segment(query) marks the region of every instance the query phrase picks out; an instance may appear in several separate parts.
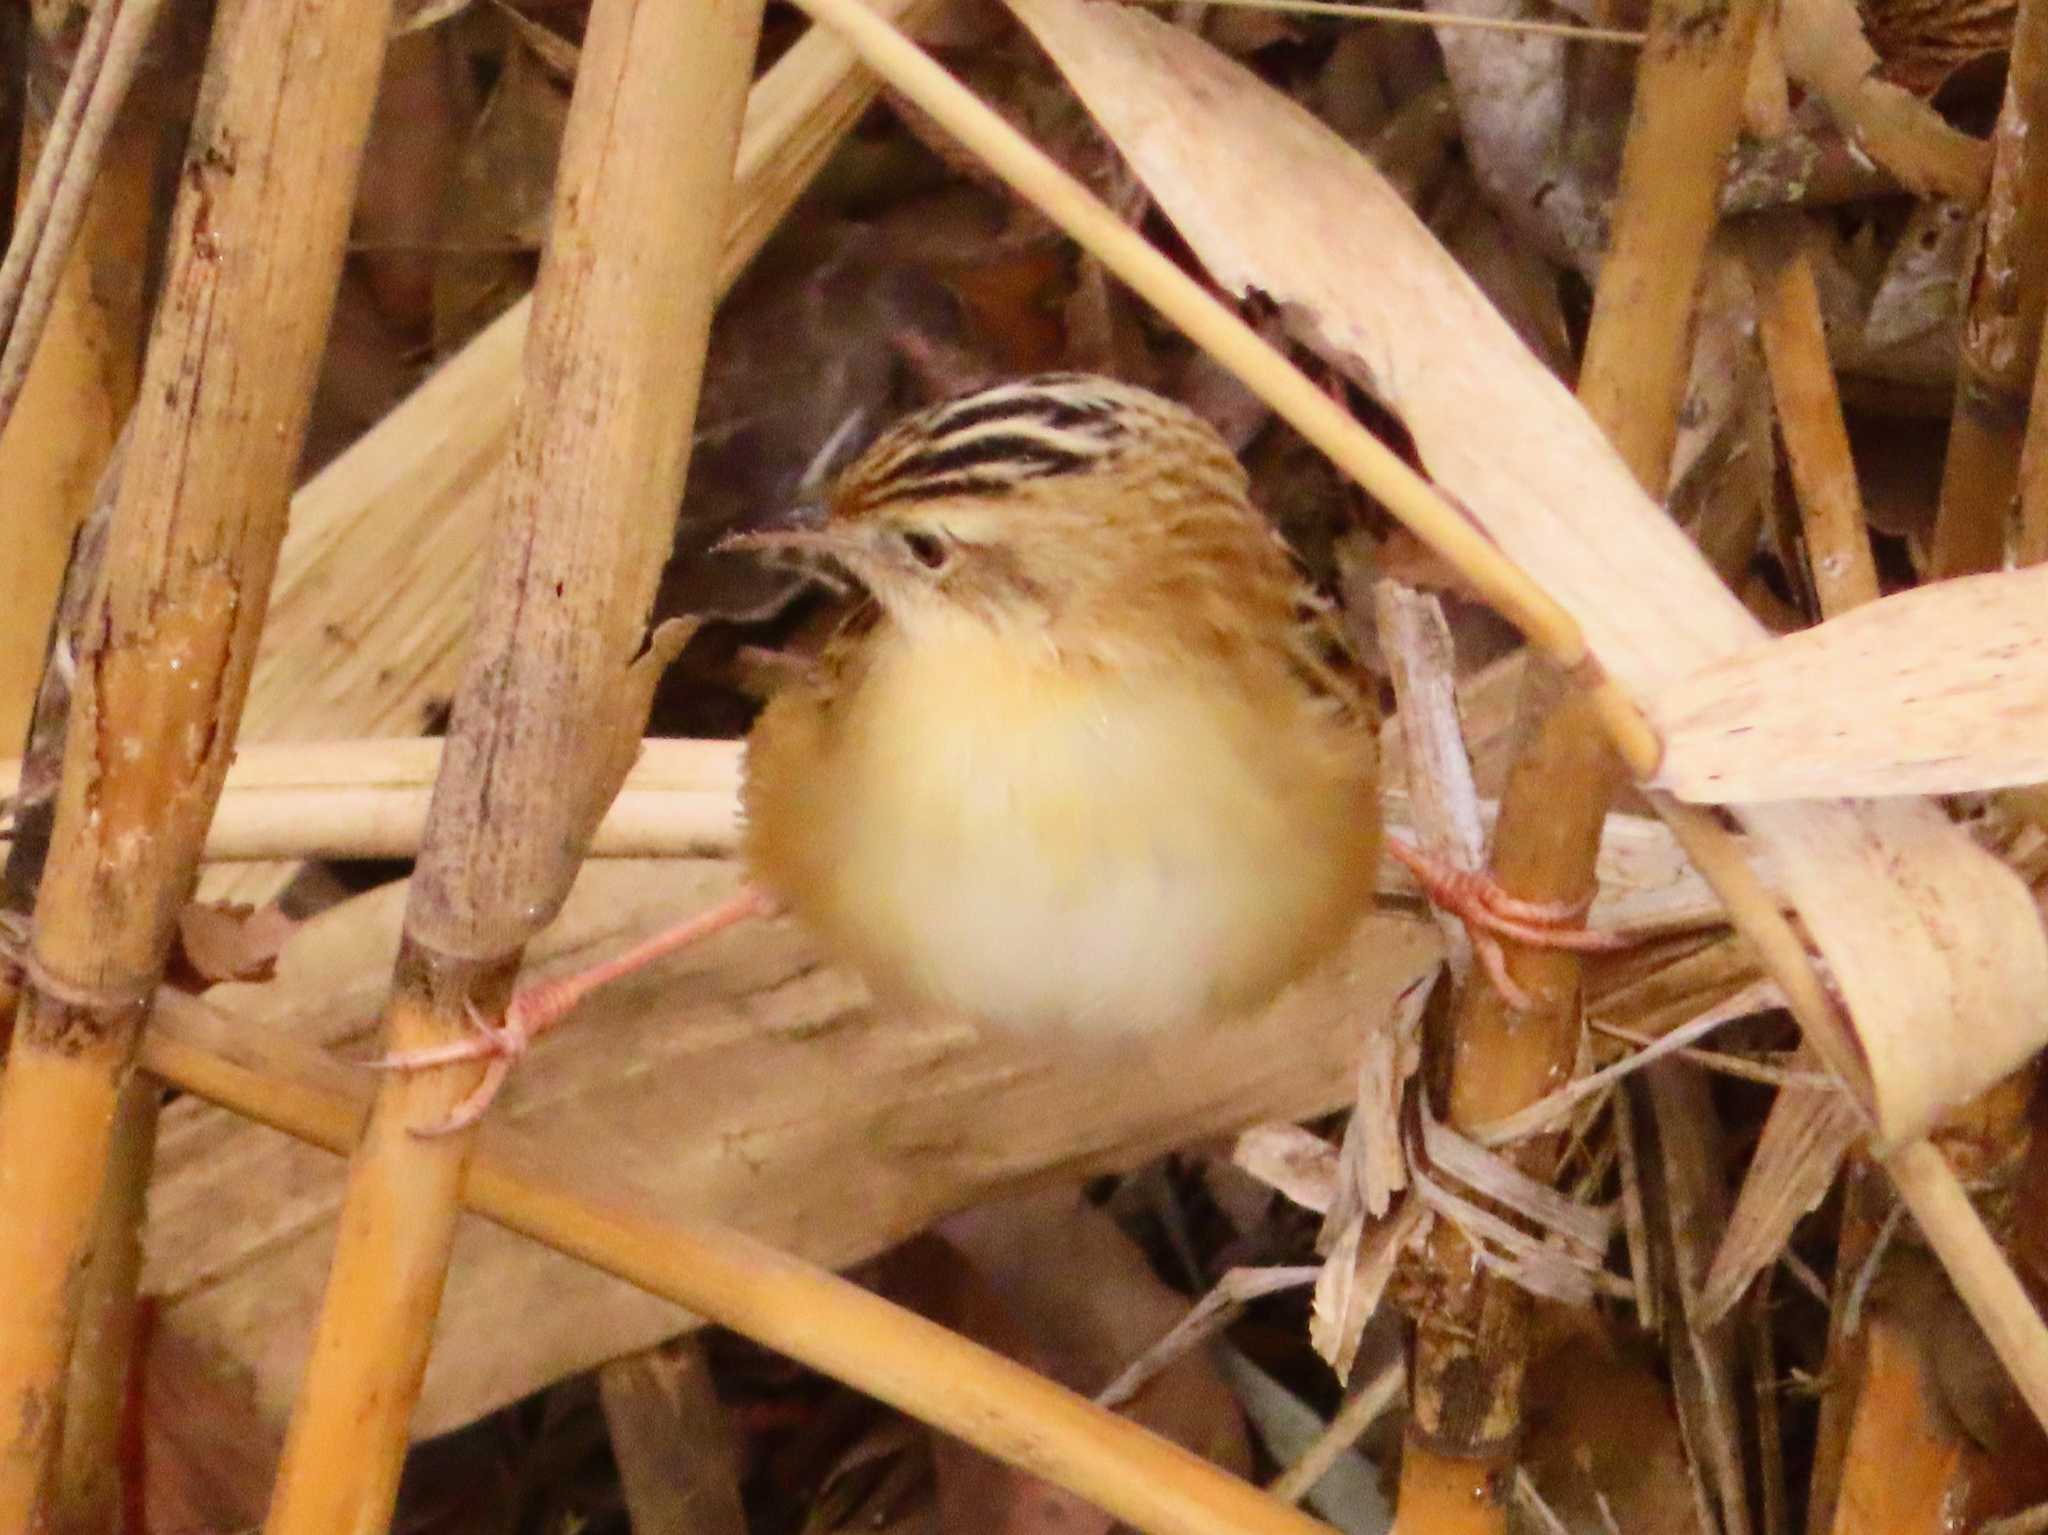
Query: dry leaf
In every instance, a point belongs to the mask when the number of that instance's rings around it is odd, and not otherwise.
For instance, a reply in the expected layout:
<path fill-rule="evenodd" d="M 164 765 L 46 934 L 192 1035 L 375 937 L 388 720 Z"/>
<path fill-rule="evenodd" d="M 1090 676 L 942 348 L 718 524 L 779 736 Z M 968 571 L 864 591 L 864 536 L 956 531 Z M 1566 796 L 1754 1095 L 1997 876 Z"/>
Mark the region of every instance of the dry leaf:
<path fill-rule="evenodd" d="M 1113 1519 L 1081 1498 L 945 1434 L 930 1437 L 940 1530 L 985 1532 L 989 1535 L 1109 1535 Z M 934 1236 L 918 1238 L 889 1256 L 880 1270 L 880 1287 L 889 1297 L 1002 1355 L 1046 1374 L 1049 1362 L 1030 1330 L 1005 1304 L 987 1278 L 958 1249 Z"/>
<path fill-rule="evenodd" d="M 972 1260 L 1010 1313 L 1029 1335 L 1053 1378 L 1086 1395 L 1100 1390 L 1149 1344 L 1189 1314 L 1190 1302 L 1158 1280 L 1143 1252 L 1108 1215 L 1068 1187 L 972 1209 L 947 1221 L 942 1232 Z M 1211 1461 L 1245 1475 L 1251 1470 L 1249 1449 L 1236 1404 L 1204 1352 L 1185 1355 L 1146 1384 L 1123 1412 Z"/>
<path fill-rule="evenodd" d="M 531 278 L 531 256 L 544 237 L 551 211 L 556 162 L 567 111 L 567 97 L 547 70 L 515 41 L 506 50 L 504 69 L 460 157 L 442 236 L 445 245 L 434 274 L 433 337 L 437 354 L 454 351 L 520 297 Z"/>
<path fill-rule="evenodd" d="M 1666 746 L 1654 784 L 1693 802 L 1737 804 L 1848 793 L 1876 796 L 1966 792 L 2048 780 L 2048 567 L 2031 567 L 1929 584 L 1872 602 L 1829 621 L 1719 660 L 1650 696 L 1649 713 Z"/>
<path fill-rule="evenodd" d="M 166 984 L 197 994 L 224 982 L 266 982 L 275 975 L 277 959 L 299 924 L 273 903 L 256 909 L 242 904 L 192 902 L 179 913 L 177 939 L 168 963 Z"/>
<path fill-rule="evenodd" d="M 1753 646 L 1764 632 L 1648 497 L 1566 389 L 1531 358 L 1502 319 L 1362 156 L 1299 108 L 1202 42 L 1143 13 L 1076 0 L 1011 0 L 1213 276 L 1231 292 L 1265 291 L 1299 333 L 1402 418 L 1426 467 L 1498 545 L 1576 619 L 1603 670 L 1638 700 L 1721 657 Z M 1883 1141 L 1904 1141 L 2048 1041 L 2048 943 L 2025 887 L 1926 803 L 1898 800 L 1755 807 L 1743 816 L 1831 968 L 1857 1037 L 1835 1043 L 1831 1056 L 1868 1062 L 1867 1094 Z M 1952 1049 L 1948 1020 L 1968 1019 L 1973 1049 Z"/>
<path fill-rule="evenodd" d="M 1859 1115 L 1841 1093 L 1794 1087 L 1781 1091 L 1766 1122 L 1752 1163 L 1702 1285 L 1697 1316 L 1701 1326 L 1713 1326 L 1730 1312 L 1758 1273 L 1778 1261 L 1799 1221 L 1814 1209 L 1832 1186 L 1844 1157 L 1865 1130 Z"/>

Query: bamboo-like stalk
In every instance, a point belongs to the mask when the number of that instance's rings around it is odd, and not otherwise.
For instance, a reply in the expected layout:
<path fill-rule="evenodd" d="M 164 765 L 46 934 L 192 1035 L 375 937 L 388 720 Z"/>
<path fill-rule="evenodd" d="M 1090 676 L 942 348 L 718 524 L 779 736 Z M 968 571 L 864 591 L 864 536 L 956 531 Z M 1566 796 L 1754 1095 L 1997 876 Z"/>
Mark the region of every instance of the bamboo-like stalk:
<path fill-rule="evenodd" d="M 28 984 L 0 1097 L 0 1422 L 0 1530 L 28 1526 L 50 1473 L 63 1373 L 77 1319 L 75 1276 L 99 1206 L 114 1108 L 184 900 L 236 733 L 333 295 L 388 14 L 387 0 L 230 0 L 216 16 L 206 113 L 193 130 L 126 472 L 113 516 L 105 582 L 78 673 L 50 860 L 41 883 Z"/>
<path fill-rule="evenodd" d="M 1757 294 L 1759 332 L 1801 515 L 1811 579 L 1823 618 L 1875 599 L 1880 590 L 1840 398 L 1828 352 L 1816 277 L 1804 243 L 1805 214 L 1791 209 L 1761 214 L 1747 223 L 1745 251 Z M 1783 136 L 1792 129 L 1789 91 L 1773 21 L 1766 17 L 1757 42 L 1750 100 L 1751 125 L 1762 136 Z"/>
<path fill-rule="evenodd" d="M 464 1207 L 509 1229 L 604 1269 L 847 1383 L 1012 1464 L 1069 1489 L 1149 1535 L 1330 1535 L 1329 1527 L 1181 1448 L 1004 1357 L 834 1276 L 722 1226 L 677 1220 L 618 1180 L 596 1189 L 575 1186 L 506 1136 L 502 1149 L 488 1144 L 469 1160 L 458 1186 Z M 143 1065 L 164 1080 L 308 1142 L 346 1155 L 364 1126 L 363 1105 L 320 1086 L 322 1067 L 265 1030 L 224 1030 L 220 1018 L 189 998 L 166 997 L 144 1044 Z"/>
<path fill-rule="evenodd" d="M 161 117 L 146 98 L 118 118 L 77 230 L 76 246 L 52 294 L 48 324 L 10 419 L 14 429 L 0 431 L 0 483 L 9 486 L 8 554 L 0 566 L 0 742 L 19 742 L 30 718 L 51 615 L 73 531 L 89 505 L 101 467 L 133 402 L 141 371 L 144 283 Z M 31 38 L 30 80 L 22 153 L 24 165 L 38 164 L 51 127 L 47 116 L 55 40 L 37 33 Z"/>
<path fill-rule="evenodd" d="M 525 944 L 559 909 L 597 822 L 637 748 L 652 682 L 648 666 L 634 666 L 681 492 L 762 0 L 598 0 L 586 33 L 558 171 L 553 217 L 536 289 L 490 572 L 411 891 L 385 1034 L 394 1049 L 426 1048 L 470 1035 L 470 1010 L 500 1011 Z M 334 1263 L 266 1525 L 276 1535 L 380 1528 L 392 1508 L 449 1259 L 470 1132 L 423 1139 L 477 1083 L 475 1068 L 389 1075 L 352 1164 Z"/>
<path fill-rule="evenodd" d="M 2048 0 L 2019 0 L 2003 107 L 1993 137 L 1991 178 L 1979 251 L 1969 276 L 1969 300 L 1957 373 L 1955 404 L 1933 541 L 1932 574 L 1938 578 L 2000 568 L 2004 562 L 2011 513 L 2019 479 L 2034 366 L 2042 345 L 2042 318 L 2048 299 L 2048 127 Z"/>
<path fill-rule="evenodd" d="M 48 219 L 35 234 L 19 225 L 21 299 L 0 365 L 0 481 L 13 487 L 21 513 L 0 607 L 0 739 L 27 731 L 26 753 L 49 753 L 44 787 L 53 794 L 60 772 L 70 659 L 84 648 L 83 617 L 100 570 L 105 524 L 123 450 L 118 435 L 139 387 L 145 327 L 145 293 L 159 160 L 174 95 L 198 63 L 196 52 L 163 46 L 152 68 L 143 60 L 160 5 L 101 6 L 91 25 L 109 24 L 105 51 L 72 134 L 29 132 L 22 159 L 36 168 L 28 203 L 47 188 Z M 52 1521 L 61 1533 L 116 1529 L 120 1493 L 117 1443 L 141 1326 L 137 1295 L 143 1218 L 162 1090 L 153 1080 L 135 1076 L 119 1095 L 111 1128 L 107 1178 L 78 1291 L 79 1330 L 66 1378 Z M 18 858 L 10 845 L 0 905 L 31 909 L 47 842 L 33 839 Z M 38 26 L 30 78 L 52 66 L 61 48 Z M 0 1010 L 10 1021 L 20 998 L 0 994 Z M 97 519 L 97 534 L 71 533 L 88 514 Z M 55 810 L 47 797 L 35 815 Z"/>
<path fill-rule="evenodd" d="M 109 1149 L 108 1174 L 81 1286 L 78 1329 L 65 1386 L 64 1410 L 50 1523 L 54 1535 L 99 1535 L 120 1530 L 123 1462 L 120 1441 L 144 1324 L 137 1291 L 143 1264 L 142 1229 L 163 1094 L 162 1084 L 153 1076 L 137 1072 L 128 1077 L 116 1106 Z"/>
<path fill-rule="evenodd" d="M 1688 371 L 1692 313 L 1761 10 L 1758 0 L 1731 6 L 1667 0 L 1652 10 L 1650 40 L 1640 60 L 1611 246 L 1603 265 L 1580 383 L 1580 399 L 1650 494 L 1659 495 L 1667 478 Z M 1521 1425 L 1521 1387 L 1528 1354 L 1526 1293 L 1475 1262 L 1467 1238 L 1444 1222 L 1429 1238 L 1432 1308 L 1416 1320 L 1413 1428 L 1433 1453 L 1404 1463 L 1400 1507 L 1408 1517 L 1411 1498 L 1434 1506 L 1445 1493 L 1415 1479 L 1444 1476 L 1454 1455 L 1506 1472 Z M 1572 902 L 1589 894 L 1605 816 L 1625 776 L 1584 694 L 1563 694 L 1554 673 L 1534 666 L 1524 687 L 1520 712 L 1538 722 L 1504 792 L 1492 859 L 1493 876 L 1508 893 L 1537 902 Z M 1572 1071 L 1579 1044 L 1581 964 L 1571 951 L 1504 944 L 1509 974 L 1535 1005 L 1519 1015 L 1483 977 L 1472 977 L 1452 1003 L 1448 1123 L 1465 1130 L 1508 1117 L 1544 1096 Z M 1509 1153 L 1526 1173 L 1548 1180 L 1558 1150 L 1555 1136 L 1524 1139 Z"/>

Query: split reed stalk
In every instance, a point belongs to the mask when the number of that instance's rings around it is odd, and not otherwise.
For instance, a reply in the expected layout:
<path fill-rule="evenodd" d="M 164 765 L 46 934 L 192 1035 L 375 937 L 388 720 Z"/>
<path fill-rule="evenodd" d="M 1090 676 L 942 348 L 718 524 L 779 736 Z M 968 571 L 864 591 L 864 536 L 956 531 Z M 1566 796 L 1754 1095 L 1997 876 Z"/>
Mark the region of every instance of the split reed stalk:
<path fill-rule="evenodd" d="M 526 942 L 559 910 L 600 815 L 640 740 L 647 698 L 632 696 L 646 620 L 679 504 L 762 0 L 598 0 L 591 13 L 561 152 L 553 214 L 536 288 L 489 575 L 412 886 L 384 1038 L 399 1051 L 468 1037 L 470 1011 L 501 1012 Z M 473 1132 L 426 1138 L 479 1080 L 474 1066 L 387 1076 L 350 1169 L 335 1258 L 267 1522 L 273 1535 L 380 1529 L 390 1516 L 441 1295 Z"/>
<path fill-rule="evenodd" d="M 2048 2 L 2021 0 L 2016 18 L 2006 92 L 1992 144 L 1992 172 L 1977 257 L 1968 277 L 1968 296 L 1949 443 L 1933 540 L 1931 575 L 1941 578 L 2001 568 L 2004 562 L 2011 515 L 2017 493 L 2035 364 L 2042 347 L 2044 305 L 2048 305 Z"/>
<path fill-rule="evenodd" d="M 114 1113 L 231 754 L 332 302 L 389 12 L 388 0 L 230 0 L 216 14 L 205 109 L 193 132 L 170 238 L 169 255 L 88 650 L 80 655 L 50 858 L 40 887 L 29 973 L 0 1099 L 0 1471 L 0 1530 L 28 1527 L 48 1486 L 61 1412 L 61 1385 L 77 1320 L 77 1275 L 100 1205 Z"/>
<path fill-rule="evenodd" d="M 1812 587 L 1823 618 L 1832 617 L 1878 597 L 1880 589 L 1846 424 L 1829 354 L 1813 263 L 1805 245 L 1807 218 L 1801 210 L 1787 209 L 1758 214 L 1744 228 L 1745 253 L 1756 291 L 1760 337 L 1801 516 Z M 1749 108 L 1752 129 L 1765 137 L 1780 138 L 1792 132 L 1789 90 L 1773 22 L 1766 17 L 1757 42 Z"/>
<path fill-rule="evenodd" d="M 1580 383 L 1581 400 L 1651 496 L 1660 496 L 1668 475 L 1688 373 L 1693 311 L 1762 5 L 1665 0 L 1652 10 L 1649 41 L 1641 57 L 1611 244 L 1602 269 Z M 1405 1521 L 1419 1509 L 1455 1506 L 1476 1465 L 1493 1469 L 1490 1527 L 1503 1528 L 1529 1348 L 1527 1292 L 1478 1263 L 1464 1234 L 1441 1222 L 1428 1240 L 1431 1308 L 1416 1320 L 1412 1434 L 1430 1453 L 1404 1457 L 1400 1508 Z M 1590 895 L 1605 816 L 1626 775 L 1587 696 L 1564 690 L 1552 668 L 1536 665 L 1524 685 L 1520 714 L 1535 723 L 1503 796 L 1491 862 L 1494 879 L 1513 896 L 1544 902 L 1573 902 Z M 1519 1014 L 1476 969 L 1451 1003 L 1447 1123 L 1464 1130 L 1512 1115 L 1555 1089 L 1572 1071 L 1579 1047 L 1581 962 L 1572 951 L 1503 944 L 1509 974 L 1535 1003 Z M 1524 1171 L 1547 1182 L 1555 1166 L 1556 1136 L 1524 1139 L 1509 1153 Z"/>
<path fill-rule="evenodd" d="M 469 1161 L 458 1188 L 464 1206 L 478 1215 L 667 1298 L 1083 1497 L 1147 1535 L 1333 1535 L 1328 1526 L 1124 1417 L 1120 1417 L 1013 1361 L 837 1277 L 723 1226 L 678 1220 L 619 1179 L 593 1189 L 570 1182 L 531 1151 L 519 1152 L 514 1131 L 501 1151 L 487 1146 Z M 302 1140 L 347 1155 L 364 1123 L 362 1105 L 318 1084 L 332 1068 L 263 1028 L 235 1024 L 188 998 L 168 997 L 145 1041 L 144 1065 L 166 1081 Z"/>
<path fill-rule="evenodd" d="M 67 710 L 55 698 L 44 708 L 45 687 L 69 696 L 64 673 L 83 642 L 82 621 L 103 540 L 73 537 L 75 528 L 109 493 L 119 435 L 139 388 L 145 330 L 145 291 L 161 149 L 198 59 L 181 24 L 161 40 L 153 63 L 144 63 L 159 5 L 102 5 L 92 22 L 113 24 L 74 137 L 52 132 L 36 107 L 55 93 L 31 88 L 22 163 L 48 191 L 49 219 L 42 225 L 33 260 L 22 260 L 22 300 L 0 369 L 0 483 L 10 486 L 19 514 L 0 585 L 0 739 L 26 737 L 25 753 L 48 752 L 48 790 L 57 784 Z M 141 1322 L 136 1292 L 141 1260 L 140 1233 L 162 1090 L 152 1080 L 132 1077 L 117 1102 L 104 1192 L 78 1296 L 78 1339 L 67 1375 L 51 1526 L 65 1535 L 116 1529 L 120 1494 L 117 1442 Z M 10 846 L 0 904 L 26 914 L 32 907 L 47 841 L 35 838 L 19 860 Z M 49 13 L 36 11 L 29 69 L 31 81 L 54 74 L 63 44 L 44 30 Z M 0 985 L 0 1015 L 11 1021 L 20 997 Z"/>
<path fill-rule="evenodd" d="M 8 553 L 0 568 L 0 743 L 19 742 L 28 726 L 48 631 L 74 530 L 89 506 L 100 471 L 134 399 L 141 371 L 145 275 L 161 124 L 162 83 L 147 78 L 137 100 L 116 122 L 80 221 L 74 250 L 57 282 L 45 331 L 0 444 L 0 483 L 9 486 Z M 48 138 L 61 42 L 37 28 L 30 40 L 22 158 L 24 169 L 38 164 Z"/>

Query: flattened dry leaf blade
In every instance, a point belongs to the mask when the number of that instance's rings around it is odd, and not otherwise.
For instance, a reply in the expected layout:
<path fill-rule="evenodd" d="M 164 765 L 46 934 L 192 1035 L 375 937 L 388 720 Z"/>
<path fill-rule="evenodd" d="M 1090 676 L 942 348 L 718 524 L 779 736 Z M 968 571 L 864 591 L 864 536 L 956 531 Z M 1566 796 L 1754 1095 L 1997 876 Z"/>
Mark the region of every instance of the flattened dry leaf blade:
<path fill-rule="evenodd" d="M 1838 1093 L 1793 1087 L 1781 1092 L 1767 1120 L 1756 1154 L 1701 1286 L 1697 1320 L 1700 1326 L 1714 1327 L 1734 1308 L 1755 1276 L 1780 1258 L 1798 1222 L 1814 1209 L 1832 1186 L 1844 1156 L 1859 1137 L 1863 1127 L 1853 1109 Z"/>
<path fill-rule="evenodd" d="M 1936 582 L 1878 600 L 1822 624 L 1727 656 L 1645 698 L 1645 706 L 1666 745 L 1654 784 L 1692 802 L 1733 804 L 1830 796 L 1964 793 L 2048 780 L 2048 566 Z"/>
<path fill-rule="evenodd" d="M 1399 414 L 1428 470 L 1499 546 L 1573 616 L 1605 672 L 1640 699 L 1766 638 L 1685 537 L 1643 493 L 1597 429 L 1363 157 L 1302 110 L 1195 37 L 1140 13 L 1077 0 L 1009 0 L 1213 276 L 1233 292 L 1262 291 L 1278 301 L 1292 328 Z M 1881 1142 L 1897 1145 L 1925 1130 L 1943 1108 L 1983 1088 L 2048 1041 L 2048 943 L 2024 886 L 1926 803 L 1833 801 L 1753 807 L 1743 817 L 1829 965 L 1857 1037 L 1829 1051 L 1872 1110 Z M 1954 1049 L 1955 1020 L 1968 1021 L 1970 1049 Z"/>

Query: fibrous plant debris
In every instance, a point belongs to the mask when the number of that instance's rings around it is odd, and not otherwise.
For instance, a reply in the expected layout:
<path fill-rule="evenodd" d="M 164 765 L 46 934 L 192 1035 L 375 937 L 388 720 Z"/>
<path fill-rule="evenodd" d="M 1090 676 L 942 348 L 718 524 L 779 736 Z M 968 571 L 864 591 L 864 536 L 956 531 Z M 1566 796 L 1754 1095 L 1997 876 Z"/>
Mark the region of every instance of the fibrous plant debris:
<path fill-rule="evenodd" d="M 1630 941 L 1587 960 L 1561 1006 L 1571 1046 L 1538 1089 L 1474 1124 L 1469 993 L 1490 984 L 1390 865 L 1378 915 L 1330 972 L 1237 1031 L 1090 1062 L 1061 1041 L 991 1041 L 967 1024 L 889 1017 L 785 923 L 732 934 L 594 1002 L 515 1075 L 486 1141 L 600 1184 L 607 1175 L 861 1281 L 1355 1531 L 1459 1509 L 1457 1529 L 1809 1531 L 1978 1527 L 2048 1501 L 2025 1316 L 1979 1319 L 1987 1276 L 1897 1203 L 1881 1168 L 1901 1144 L 1940 1159 L 1989 1237 L 1975 1251 L 2038 1300 L 2048 1281 L 2048 1149 L 2036 1069 L 2048 967 L 2035 904 L 2048 873 L 2039 599 L 2048 474 L 2025 413 L 2042 348 L 2035 125 L 2038 8 L 1784 0 L 1759 25 L 1698 282 L 1670 389 L 1669 462 L 1648 492 L 1573 398 L 1603 283 L 1646 280 L 1614 259 L 1643 53 L 1687 68 L 1675 7 L 1436 4 L 1437 28 L 1290 10 L 1078 0 L 893 0 L 936 57 L 1439 488 L 1557 606 L 1663 747 L 1656 771 L 1607 814 L 1591 922 Z M 784 514 L 905 408 L 1007 376 L 1061 367 L 1108 373 L 1184 400 L 1241 452 L 1258 500 L 1347 619 L 1388 705 L 1389 822 L 1477 864 L 1544 733 L 1542 668 L 1474 578 L 1311 448 L 1253 385 L 1193 345 L 898 81 L 883 90 L 828 29 L 778 2 L 766 11 L 687 483 L 652 619 L 701 621 L 654 689 L 650 748 L 594 835 L 592 864 L 528 964 L 587 960 L 734 886 L 736 753 L 761 698 L 841 620 L 843 593 L 712 547 Z M 228 775 L 201 895 L 258 903 L 247 923 L 195 906 L 182 921 L 196 990 L 167 1014 L 183 1041 L 352 1094 L 348 1069 L 257 1050 L 264 1036 L 360 1055 L 384 992 L 469 617 L 573 88 L 594 0 L 440 0 L 398 8 L 245 737 L 260 741 Z M 463 1226 L 398 1511 L 402 1528 L 1047 1531 L 1111 1526 L 1075 1492 L 926 1429 L 594 1269 L 477 1224 Z M 186 1095 L 163 1118 L 118 1486 L 154 1528 L 230 1529 L 261 1519 L 331 1243 L 339 1166 Z M 40 390 L 81 389 L 80 439 L 125 411 L 134 379 L 91 380 L 85 289 L 58 286 L 21 420 L 52 420 Z M 1821 985 L 1796 997 L 1729 921 L 1755 915 L 1686 862 L 1703 824 L 1759 877 L 1753 893 L 1820 962 Z M 8 44 L 36 94 L 91 34 L 53 5 Z M 178 142 L 175 86 L 144 93 L 121 134 Z M 21 567 L 58 573 L 90 476 L 65 508 Z M 1478 11 L 1641 39 L 1482 31 L 1453 24 Z M 21 775 L 31 840 L 52 766 L 48 721 Z M 1791 1012 L 1817 994 L 1840 1027 L 1804 1040 Z M 117 235 L 88 216 L 77 261 L 107 263 Z M 1445 1358 L 1486 1379 L 1466 1399 L 1444 1389 Z"/>

